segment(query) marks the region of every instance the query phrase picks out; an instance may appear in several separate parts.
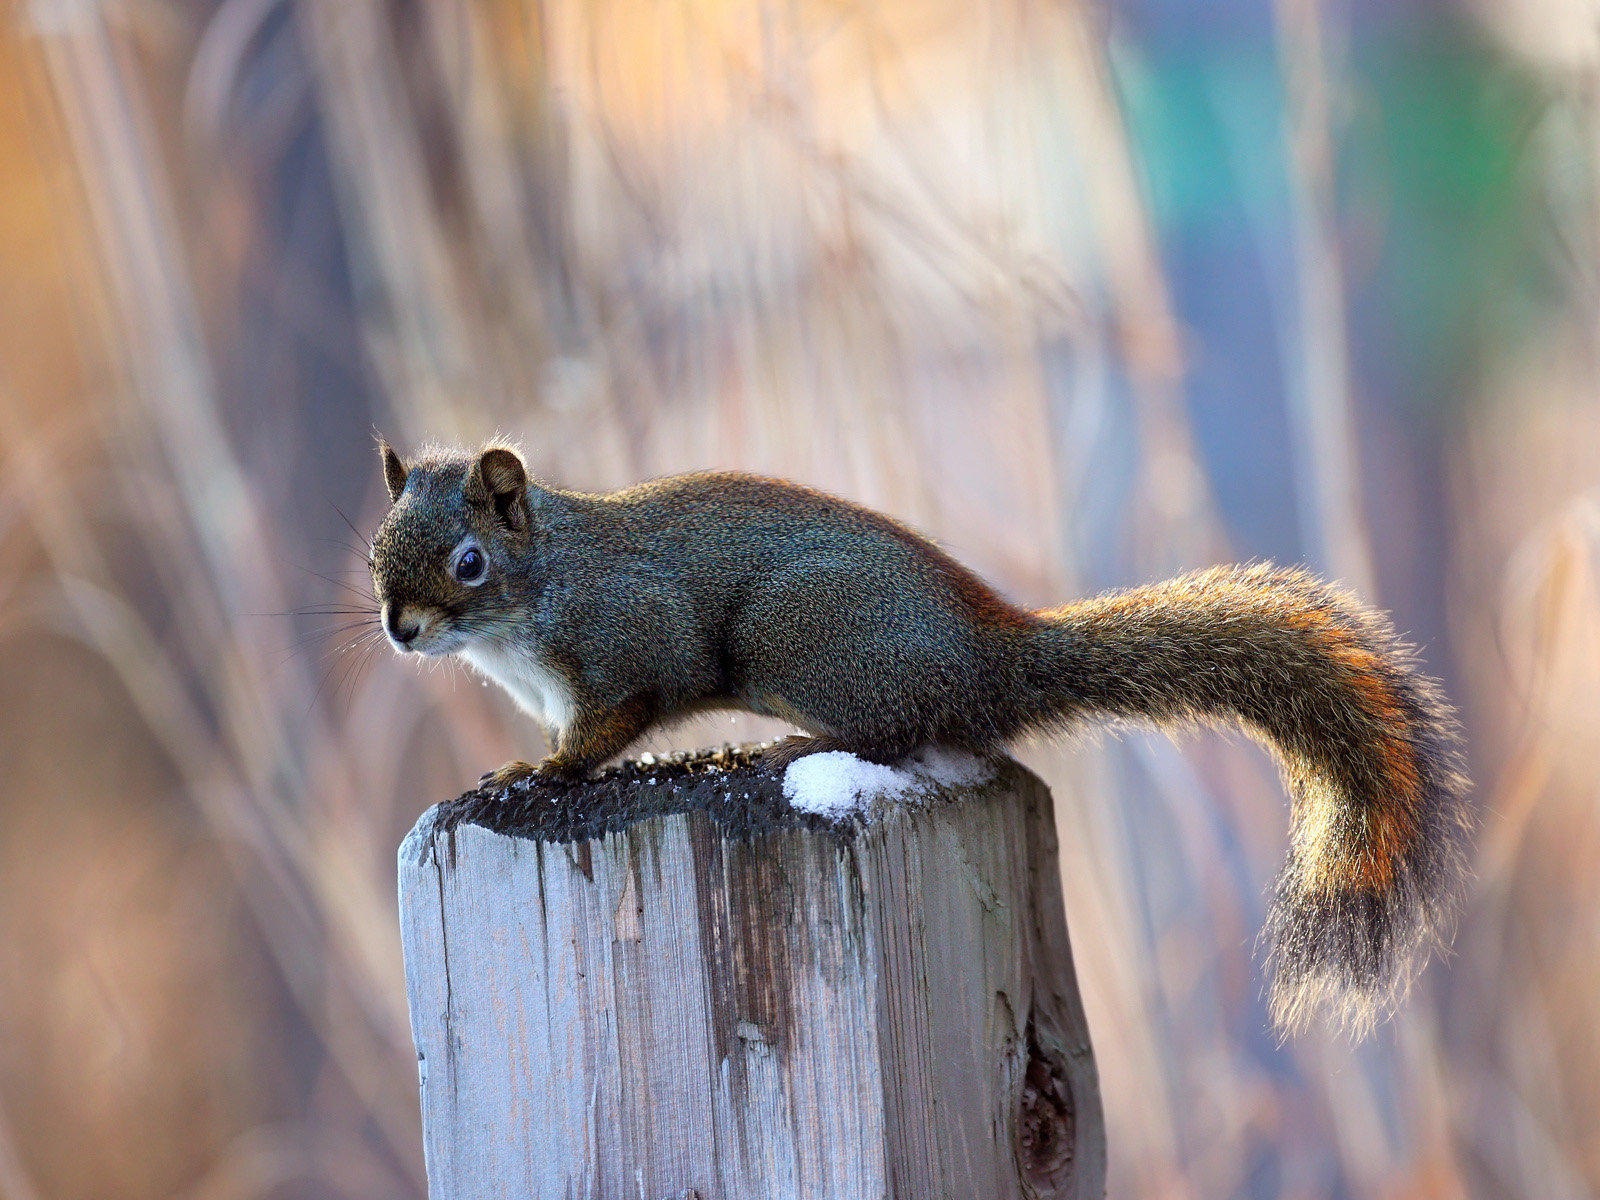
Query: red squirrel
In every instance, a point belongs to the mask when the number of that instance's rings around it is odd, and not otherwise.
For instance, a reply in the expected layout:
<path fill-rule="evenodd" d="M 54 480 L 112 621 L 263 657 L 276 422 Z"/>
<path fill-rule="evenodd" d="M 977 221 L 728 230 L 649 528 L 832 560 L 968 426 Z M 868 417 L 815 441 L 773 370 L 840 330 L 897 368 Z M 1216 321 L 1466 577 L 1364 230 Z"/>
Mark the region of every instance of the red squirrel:
<path fill-rule="evenodd" d="M 384 627 L 398 651 L 457 655 L 498 683 L 551 732 L 555 751 L 537 765 L 514 761 L 485 779 L 502 787 L 533 774 L 582 777 L 654 726 L 710 709 L 738 709 L 779 718 L 807 732 L 768 751 L 779 765 L 814 751 L 841 750 L 886 763 L 933 744 L 987 753 L 1029 732 L 1062 732 L 1088 719 L 1143 722 L 1169 729 L 1202 724 L 1240 727 L 1274 752 L 1293 803 L 1290 847 L 1268 920 L 1274 1022 L 1293 1028 L 1321 1009 L 1361 1032 L 1396 1003 L 1433 944 L 1444 942 L 1463 876 L 1469 818 L 1453 713 L 1383 616 L 1302 571 L 1265 565 L 1218 567 L 1045 610 L 1020 609 L 926 539 L 890 518 L 844 500 L 781 480 L 715 471 L 672 476 L 601 496 L 562 490 L 532 480 L 515 448 L 493 443 L 478 452 L 430 451 L 410 462 L 380 445 L 391 508 L 372 542 L 371 572 Z"/>

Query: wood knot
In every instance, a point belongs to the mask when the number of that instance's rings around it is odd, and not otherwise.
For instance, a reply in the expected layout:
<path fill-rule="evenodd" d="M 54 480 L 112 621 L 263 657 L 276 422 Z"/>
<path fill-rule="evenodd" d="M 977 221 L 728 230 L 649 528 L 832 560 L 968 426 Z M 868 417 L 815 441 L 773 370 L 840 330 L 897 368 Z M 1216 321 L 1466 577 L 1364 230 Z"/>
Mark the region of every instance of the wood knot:
<path fill-rule="evenodd" d="M 1071 1088 L 1061 1061 L 1042 1050 L 1031 1020 L 1028 1029 L 1028 1060 L 1021 1094 L 1017 1126 L 1018 1160 L 1024 1179 L 1043 1197 L 1062 1193 L 1071 1180 L 1075 1163 L 1076 1137 L 1076 1114 Z"/>

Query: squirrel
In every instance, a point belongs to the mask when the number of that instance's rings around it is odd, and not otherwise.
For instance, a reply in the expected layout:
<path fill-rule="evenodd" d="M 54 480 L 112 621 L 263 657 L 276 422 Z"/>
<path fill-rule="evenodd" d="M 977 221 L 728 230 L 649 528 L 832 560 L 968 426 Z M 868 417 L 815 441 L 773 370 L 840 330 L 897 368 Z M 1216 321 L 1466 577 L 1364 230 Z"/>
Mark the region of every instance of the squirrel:
<path fill-rule="evenodd" d="M 557 489 L 532 480 L 514 447 L 494 442 L 475 453 L 432 449 L 408 463 L 379 439 L 390 508 L 371 544 L 371 572 L 383 627 L 398 651 L 462 657 L 550 730 L 555 751 L 537 765 L 514 761 L 484 779 L 501 787 L 532 775 L 581 777 L 653 727 L 706 709 L 731 708 L 780 718 L 806 731 L 768 751 L 776 763 L 832 749 L 887 763 L 934 744 L 987 753 L 1029 731 L 1062 732 L 1092 717 L 1175 729 L 1200 724 L 1241 727 L 1273 752 L 1292 800 L 1290 846 L 1266 923 L 1273 1023 L 1287 1032 L 1322 1011 L 1360 1035 L 1396 1006 L 1433 946 L 1445 943 L 1463 878 L 1469 819 L 1454 713 L 1382 615 L 1301 570 L 1259 565 L 1218 567 L 1045 610 L 1020 609 L 921 535 L 876 511 L 790 482 L 736 473 L 702 472 L 664 478 L 602 496 Z"/>

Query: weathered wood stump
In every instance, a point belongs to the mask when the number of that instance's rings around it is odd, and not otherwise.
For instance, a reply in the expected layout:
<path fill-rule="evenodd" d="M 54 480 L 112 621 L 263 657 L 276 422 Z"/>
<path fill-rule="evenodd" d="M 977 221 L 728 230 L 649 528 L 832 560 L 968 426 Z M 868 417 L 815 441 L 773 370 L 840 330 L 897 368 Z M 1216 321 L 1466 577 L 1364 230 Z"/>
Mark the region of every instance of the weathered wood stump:
<path fill-rule="evenodd" d="M 741 750 L 629 764 L 573 786 L 538 783 L 497 796 L 472 793 L 426 812 L 400 850 L 400 896 L 408 994 L 419 1061 L 427 1171 L 433 1200 L 497 1197 L 740 1200 L 996 1200 L 1103 1195 L 1106 1147 L 1096 1074 L 1072 965 L 1061 897 L 1051 799 L 1043 783 L 1011 760 L 929 758 L 896 774 L 836 754 L 800 760 L 787 779 L 803 810 L 785 800 L 785 778 Z"/>

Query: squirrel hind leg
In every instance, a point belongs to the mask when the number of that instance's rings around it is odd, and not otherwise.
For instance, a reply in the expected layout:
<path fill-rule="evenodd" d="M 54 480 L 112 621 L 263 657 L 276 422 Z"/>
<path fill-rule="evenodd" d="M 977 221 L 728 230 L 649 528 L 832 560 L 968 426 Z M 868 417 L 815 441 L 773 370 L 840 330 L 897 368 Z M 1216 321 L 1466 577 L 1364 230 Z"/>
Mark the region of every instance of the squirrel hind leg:
<path fill-rule="evenodd" d="M 814 754 L 835 751 L 848 751 L 848 747 L 842 742 L 832 737 L 796 734 L 783 737 L 761 751 L 761 760 L 776 769 L 783 769 L 801 758 Z"/>
<path fill-rule="evenodd" d="M 797 734 L 787 736 L 762 751 L 762 761 L 781 769 L 802 758 L 813 754 L 831 752 L 844 752 L 866 761 L 884 765 L 892 765 L 902 760 L 919 748 L 915 745 L 867 744 L 834 736 Z"/>

